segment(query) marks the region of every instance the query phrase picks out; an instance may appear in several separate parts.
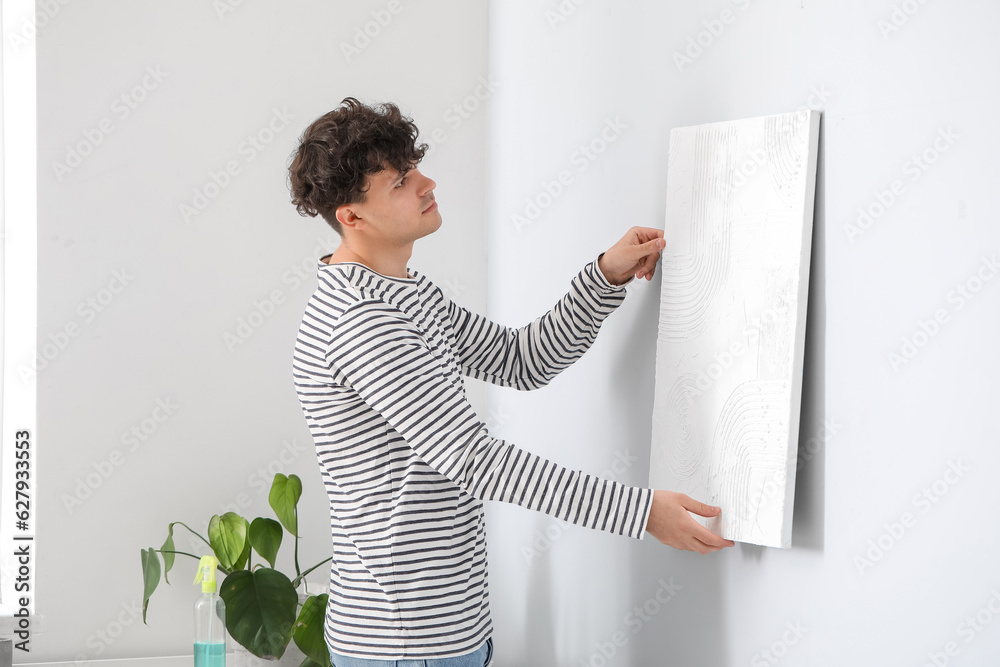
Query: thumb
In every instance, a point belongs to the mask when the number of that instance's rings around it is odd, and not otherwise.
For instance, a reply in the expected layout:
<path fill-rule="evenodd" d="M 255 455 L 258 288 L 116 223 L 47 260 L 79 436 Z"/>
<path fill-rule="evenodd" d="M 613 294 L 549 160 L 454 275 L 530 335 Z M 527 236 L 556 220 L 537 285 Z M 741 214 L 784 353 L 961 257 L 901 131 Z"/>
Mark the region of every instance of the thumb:
<path fill-rule="evenodd" d="M 683 505 L 687 510 L 704 517 L 712 517 L 719 513 L 722 510 L 716 506 L 712 506 L 690 498 L 691 497 L 686 497 Z"/>
<path fill-rule="evenodd" d="M 666 244 L 665 240 L 661 238 L 655 238 L 647 242 L 633 247 L 633 253 L 638 257 L 643 257 L 656 252 L 664 248 Z"/>

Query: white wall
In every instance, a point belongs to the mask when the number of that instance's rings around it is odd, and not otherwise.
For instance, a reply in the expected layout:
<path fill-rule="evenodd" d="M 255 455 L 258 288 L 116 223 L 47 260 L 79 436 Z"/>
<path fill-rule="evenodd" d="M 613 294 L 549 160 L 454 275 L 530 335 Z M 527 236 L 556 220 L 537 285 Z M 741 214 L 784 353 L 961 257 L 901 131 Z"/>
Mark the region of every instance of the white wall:
<path fill-rule="evenodd" d="M 489 147 L 489 305 L 493 318 L 525 323 L 553 304 L 582 265 L 614 242 L 630 225 L 663 226 L 669 129 L 675 127 L 784 112 L 804 106 L 823 109 L 800 443 L 807 460 L 798 472 L 792 550 L 741 545 L 707 557 L 574 528 L 507 506 L 491 506 L 491 563 L 499 665 L 763 665 L 924 664 L 930 653 L 950 651 L 966 664 L 987 664 L 1000 650 L 1000 580 L 995 468 L 1000 461 L 995 420 L 999 279 L 976 282 L 1000 247 L 1000 230 L 989 202 L 997 179 L 998 25 L 1000 5 L 984 0 L 943 3 L 723 0 L 707 2 L 493 2 L 490 17 L 490 69 L 501 85 L 491 108 Z M 499 435 L 560 462 L 594 472 L 608 469 L 620 451 L 638 458 L 619 479 L 642 485 L 647 479 L 659 280 L 630 287 L 625 304 L 609 319 L 592 351 L 548 387 L 531 395 L 490 389 L 490 407 L 504 417 Z M 573 181 L 528 225 L 517 226 L 512 215 L 532 213 L 525 200 L 549 203 L 541 194 L 563 169 Z M 608 118 L 624 127 L 591 163 L 576 151 L 600 135 Z M 890 201 L 894 181 L 898 193 L 878 219 L 855 231 L 859 209 Z M 923 346 L 896 369 L 887 354 L 901 351 L 904 336 Z M 925 341 L 920 326 L 940 309 L 944 322 Z M 660 579 L 682 587 L 664 606 Z M 934 163 L 921 170 L 910 157 L 925 152 Z M 690 39 L 704 45 L 678 66 Z M 962 304 L 957 284 L 981 290 Z M 962 624 L 979 613 L 981 631 Z M 646 603 L 653 614 L 627 616 Z"/>
<path fill-rule="evenodd" d="M 227 2 L 107 0 L 61 4 L 38 35 L 39 264 L 39 344 L 73 322 L 80 333 L 38 374 L 40 507 L 38 511 L 37 625 L 30 655 L 17 654 L 19 663 L 190 654 L 194 561 L 178 557 L 169 587 L 162 583 L 150 602 L 147 627 L 128 612 L 142 602 L 139 548 L 162 545 L 169 521 L 184 521 L 202 530 L 211 515 L 243 500 L 245 517 L 271 516 L 266 497 L 273 471 L 294 472 L 303 479 L 301 563 L 305 568 L 329 556 L 328 506 L 291 376 L 291 350 L 305 303 L 314 287 L 315 257 L 331 250 L 335 235 L 322 219 L 300 218 L 289 202 L 285 166 L 303 128 L 349 95 L 372 101 L 393 100 L 412 116 L 427 138 L 440 128 L 438 146 L 421 168 L 439 182 L 437 197 L 446 223 L 435 236 L 418 245 L 412 262 L 472 309 L 484 310 L 484 106 L 462 117 L 449 109 L 474 93 L 487 73 L 486 6 L 454 0 L 433 2 Z M 232 159 L 241 169 L 202 212 L 186 223 L 178 211 Z M 229 347 L 224 337 L 276 290 L 282 301 L 244 343 Z M 53 166 L 106 117 L 113 127 L 76 168 L 60 175 Z M 165 412 L 155 412 L 159 400 L 177 406 L 134 450 L 122 443 L 121 434 Z M 241 147 L 247 136 L 267 129 L 276 109 L 292 118 L 275 121 L 273 139 L 257 153 Z M 342 46 L 366 28 L 377 35 L 348 59 Z M 90 475 L 96 487 L 77 505 L 64 502 Z M 87 300 L 113 294 L 108 288 L 119 290 L 93 318 Z M 115 101 L 145 83 L 132 110 Z M 278 560 L 290 569 L 291 544 L 285 544 Z M 324 587 L 328 571 L 326 565 L 309 578 Z M 307 278 L 297 283 L 290 270 L 303 263 Z M 481 388 L 473 400 L 484 410 L 485 396 Z M 180 530 L 178 548 L 193 548 Z M 215 6 L 238 5 L 220 16 Z M 113 281 L 117 271 L 126 276 L 125 286 Z"/>

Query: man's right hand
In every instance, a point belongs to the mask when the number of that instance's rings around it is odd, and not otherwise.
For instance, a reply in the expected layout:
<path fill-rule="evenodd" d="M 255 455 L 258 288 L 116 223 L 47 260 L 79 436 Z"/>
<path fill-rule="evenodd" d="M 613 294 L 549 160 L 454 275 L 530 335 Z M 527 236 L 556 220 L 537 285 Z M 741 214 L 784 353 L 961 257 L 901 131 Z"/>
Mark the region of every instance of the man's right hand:
<path fill-rule="evenodd" d="M 735 542 L 723 538 L 713 533 L 696 521 L 689 513 L 690 512 L 706 517 L 713 517 L 721 513 L 721 508 L 699 502 L 682 493 L 665 490 L 654 490 L 652 504 L 646 526 L 646 530 L 664 544 L 679 549 L 694 551 L 705 554 L 727 547 L 734 546 Z"/>

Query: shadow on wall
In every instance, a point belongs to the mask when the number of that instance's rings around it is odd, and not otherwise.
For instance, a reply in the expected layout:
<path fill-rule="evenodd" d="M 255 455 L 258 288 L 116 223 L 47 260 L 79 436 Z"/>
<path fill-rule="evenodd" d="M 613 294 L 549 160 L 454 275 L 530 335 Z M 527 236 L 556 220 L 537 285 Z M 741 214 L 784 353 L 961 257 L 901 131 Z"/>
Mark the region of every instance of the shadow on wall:
<path fill-rule="evenodd" d="M 821 124 L 818 144 L 813 236 L 803 374 L 802 411 L 800 426 L 792 534 L 792 548 L 822 551 L 824 542 L 825 490 L 825 440 L 828 433 L 825 409 L 826 289 L 825 235 L 824 128 L 826 119 L 824 114 Z"/>

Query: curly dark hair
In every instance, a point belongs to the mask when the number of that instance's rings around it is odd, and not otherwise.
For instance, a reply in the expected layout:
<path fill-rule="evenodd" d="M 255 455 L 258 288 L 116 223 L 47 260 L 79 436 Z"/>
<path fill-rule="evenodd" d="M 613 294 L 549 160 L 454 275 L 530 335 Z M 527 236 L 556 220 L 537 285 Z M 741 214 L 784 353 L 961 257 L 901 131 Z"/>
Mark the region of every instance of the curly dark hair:
<path fill-rule="evenodd" d="M 412 168 L 423 158 L 428 146 L 416 143 L 418 132 L 416 125 L 392 103 L 366 105 L 351 97 L 346 97 L 337 108 L 318 118 L 304 131 L 289 167 L 291 200 L 300 215 L 314 217 L 319 213 L 338 234 L 344 234 L 336 215 L 336 209 L 341 205 L 364 202 L 368 188 L 368 176 L 378 173 L 389 167 L 402 171 Z"/>

